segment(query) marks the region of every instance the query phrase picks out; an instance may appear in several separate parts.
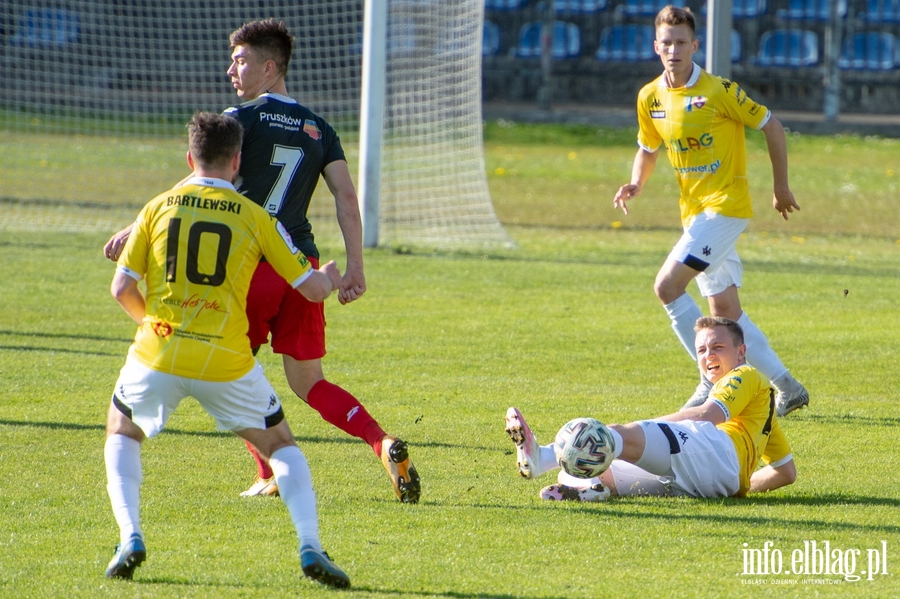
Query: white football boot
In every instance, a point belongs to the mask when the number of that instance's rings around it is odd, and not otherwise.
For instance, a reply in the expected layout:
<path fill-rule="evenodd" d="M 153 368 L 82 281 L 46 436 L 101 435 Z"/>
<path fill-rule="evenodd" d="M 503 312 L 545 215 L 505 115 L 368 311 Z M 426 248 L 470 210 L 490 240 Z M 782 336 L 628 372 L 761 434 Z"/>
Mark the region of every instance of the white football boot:
<path fill-rule="evenodd" d="M 535 436 L 530 429 L 523 416 L 516 407 L 510 407 L 506 414 L 506 431 L 509 436 L 516 446 L 516 454 L 518 474 L 525 478 L 534 478 L 542 473 L 540 462 L 540 447 Z"/>

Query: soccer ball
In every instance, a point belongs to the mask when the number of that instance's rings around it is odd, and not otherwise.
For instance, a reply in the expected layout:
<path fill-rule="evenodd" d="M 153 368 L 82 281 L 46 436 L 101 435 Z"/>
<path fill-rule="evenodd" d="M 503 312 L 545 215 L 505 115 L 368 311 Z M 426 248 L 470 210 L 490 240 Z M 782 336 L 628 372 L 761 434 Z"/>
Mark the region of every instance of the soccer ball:
<path fill-rule="evenodd" d="M 554 444 L 554 450 L 558 464 L 568 474 L 577 478 L 588 479 L 598 476 L 609 467 L 614 458 L 615 442 L 609 430 L 603 423 L 591 418 L 577 418 L 564 425 L 557 433 Z"/>

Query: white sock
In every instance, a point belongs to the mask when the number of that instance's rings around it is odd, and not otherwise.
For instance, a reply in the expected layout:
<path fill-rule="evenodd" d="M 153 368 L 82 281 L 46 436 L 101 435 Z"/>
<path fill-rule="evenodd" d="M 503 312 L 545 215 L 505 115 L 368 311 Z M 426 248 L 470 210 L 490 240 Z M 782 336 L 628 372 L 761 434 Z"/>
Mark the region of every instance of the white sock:
<path fill-rule="evenodd" d="M 669 304 L 663 305 L 671 321 L 671 325 L 676 335 L 690 355 L 692 359 L 696 361 L 695 337 L 694 327 L 698 318 L 702 317 L 702 312 L 694 300 L 688 293 L 684 294 Z"/>
<path fill-rule="evenodd" d="M 641 469 L 656 475 L 663 476 L 671 475 L 671 448 L 669 440 L 656 421 L 641 421 L 641 425 L 645 438 L 645 445 L 641 457 L 633 464 Z"/>
<path fill-rule="evenodd" d="M 142 534 L 139 515 L 140 495 L 140 488 L 142 481 L 142 468 L 140 456 L 141 443 L 124 435 L 116 434 L 108 437 L 105 444 L 104 453 L 108 484 L 107 489 L 115 519 L 120 529 L 120 542 L 125 544 L 133 533 Z"/>
<path fill-rule="evenodd" d="M 624 450 L 624 442 L 622 437 L 620 433 L 615 430 L 611 428 L 607 427 L 613 439 L 615 448 L 614 453 L 614 458 L 619 458 Z"/>
<path fill-rule="evenodd" d="M 747 351 L 745 360 L 758 370 L 772 382 L 780 378 L 787 373 L 787 369 L 780 360 L 777 355 L 771 348 L 765 335 L 747 316 L 746 312 L 742 312 L 741 316 L 737 322 L 743 330 Z"/>
<path fill-rule="evenodd" d="M 540 473 L 532 475 L 536 476 L 547 472 L 559 468 L 553 444 L 544 446 L 540 446 L 539 463 Z"/>
<path fill-rule="evenodd" d="M 282 499 L 286 505 L 297 532 L 301 547 L 307 545 L 318 551 L 323 550 L 318 535 L 318 525 L 315 493 L 312 486 L 311 474 L 306 459 L 299 447 L 292 445 L 274 451 L 269 461 Z"/>

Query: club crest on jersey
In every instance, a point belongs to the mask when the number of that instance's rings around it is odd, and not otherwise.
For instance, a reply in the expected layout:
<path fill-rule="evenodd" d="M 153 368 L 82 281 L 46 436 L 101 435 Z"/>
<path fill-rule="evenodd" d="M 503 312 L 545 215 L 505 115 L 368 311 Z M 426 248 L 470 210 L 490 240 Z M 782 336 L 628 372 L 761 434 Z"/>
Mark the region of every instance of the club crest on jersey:
<path fill-rule="evenodd" d="M 315 121 L 310 119 L 305 119 L 303 127 L 303 131 L 309 135 L 313 140 L 318 140 L 321 138 L 321 134 Z"/>
<path fill-rule="evenodd" d="M 160 321 L 152 323 L 151 326 L 155 334 L 159 337 L 168 337 L 172 332 L 172 328 L 170 324 L 165 322 Z"/>
<path fill-rule="evenodd" d="M 686 100 L 686 110 L 689 112 L 695 108 L 700 110 L 706 103 L 707 99 L 703 96 L 689 96 Z"/>

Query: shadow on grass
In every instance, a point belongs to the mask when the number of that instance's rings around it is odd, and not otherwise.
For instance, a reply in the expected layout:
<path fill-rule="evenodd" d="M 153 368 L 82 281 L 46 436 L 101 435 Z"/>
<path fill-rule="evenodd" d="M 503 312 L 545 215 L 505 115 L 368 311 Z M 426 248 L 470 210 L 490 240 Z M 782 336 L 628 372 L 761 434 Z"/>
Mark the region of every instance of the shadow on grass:
<path fill-rule="evenodd" d="M 123 352 L 103 352 L 80 350 L 76 350 L 67 348 L 49 347 L 23 346 L 16 346 L 0 345 L 0 351 L 5 350 L 27 352 L 38 352 L 61 353 L 76 354 L 92 356 L 117 357 L 124 357 Z"/>
<path fill-rule="evenodd" d="M 347 592 L 354 592 L 377 593 L 382 595 L 391 596 L 428 597 L 471 598 L 498 599 L 527 599 L 530 597 L 540 597 L 544 599 L 563 599 L 571 597 L 571 595 L 559 595 L 555 596 L 547 595 L 533 595 L 494 593 L 486 593 L 482 592 L 472 593 L 467 593 L 450 591 L 440 592 L 437 591 L 433 592 L 391 589 L 365 586 L 351 587 Z"/>
<path fill-rule="evenodd" d="M 134 338 L 122 338 L 80 334 L 58 333 L 51 333 L 40 331 L 20 331 L 0 329 L 0 335 L 4 335 L 28 337 L 53 338 L 58 339 L 74 339 L 96 341 L 105 341 L 127 343 L 129 344 L 133 342 Z"/>
<path fill-rule="evenodd" d="M 847 414 L 834 414 L 830 415 L 816 414 L 801 414 L 798 419 L 814 421 L 827 425 L 856 425 L 877 427 L 892 426 L 900 426 L 900 417 L 876 417 Z"/>
<path fill-rule="evenodd" d="M 665 258 L 665 252 L 648 251 L 642 254 L 628 253 L 620 251 L 602 253 L 597 251 L 590 257 L 578 257 L 563 255 L 536 258 L 533 254 L 518 253 L 508 250 L 433 249 L 433 248 L 400 246 L 383 248 L 379 251 L 391 254 L 423 258 L 437 258 L 447 260 L 483 260 L 500 262 L 523 263 L 574 264 L 578 265 L 623 267 L 627 265 L 651 268 L 660 268 Z M 788 258 L 768 260 L 758 260 L 751 258 L 742 259 L 746 271 L 777 274 L 816 275 L 840 276 L 846 279 L 852 279 L 875 276 L 883 278 L 900 278 L 900 269 L 890 266 L 854 264 L 851 270 L 847 265 L 827 261 L 806 263 Z M 679 239 L 676 233 L 671 241 L 673 245 Z"/>
<path fill-rule="evenodd" d="M 759 527 L 763 529 L 770 527 L 801 528 L 812 531 L 822 529 L 852 531 L 869 531 L 892 534 L 900 534 L 900 524 L 861 524 L 848 521 L 846 517 L 840 520 L 829 521 L 804 517 L 810 512 L 791 509 L 798 506 L 814 509 L 832 506 L 851 507 L 881 507 L 900 508 L 900 499 L 884 497 L 826 494 L 817 496 L 760 495 L 741 498 L 700 499 L 685 497 L 674 498 L 630 497 L 616 498 L 600 504 L 574 504 L 542 501 L 534 506 L 483 504 L 461 504 L 456 507 L 471 507 L 489 509 L 544 511 L 565 506 L 565 513 L 573 512 L 602 517 L 608 522 L 612 518 L 668 522 L 691 522 L 706 521 L 728 530 L 735 525 Z M 725 509 L 738 506 L 785 507 L 785 515 L 797 517 L 776 518 L 767 510 L 765 516 L 741 516 L 722 514 L 698 514 L 696 507 L 720 507 Z"/>
<path fill-rule="evenodd" d="M 0 419 L 0 426 L 43 428 L 53 430 L 70 430 L 74 431 L 93 430 L 105 430 L 105 424 L 88 424 L 39 421 L 21 421 Z M 209 438 L 238 437 L 234 433 L 227 431 L 208 431 L 186 430 L 166 427 L 159 436 L 169 435 L 205 437 Z M 337 437 L 318 437 L 294 435 L 294 439 L 302 448 L 305 443 L 340 444 L 356 444 L 363 443 L 361 440 L 347 436 Z M 458 449 L 491 451 L 495 448 L 470 445 L 454 444 L 435 442 L 409 442 L 411 447 L 417 449 L 421 448 Z"/>
<path fill-rule="evenodd" d="M 341 590 L 342 594 L 364 593 L 368 595 L 374 593 L 386 596 L 401 596 L 438 598 L 442 597 L 455 598 L 512 599 L 528 599 L 531 595 L 496 593 L 469 593 L 450 591 L 419 591 L 404 589 L 394 589 L 370 586 L 353 586 L 351 576 L 351 588 Z M 246 589 L 251 587 L 239 583 L 229 582 L 199 582 L 193 579 L 185 580 L 175 578 L 153 577 L 142 578 L 138 572 L 135 579 L 128 581 L 116 581 L 124 585 L 139 585 L 139 587 L 146 585 L 165 585 L 231 589 Z M 306 579 L 310 589 L 320 589 L 325 590 L 330 588 Z M 566 599 L 569 595 L 539 595 L 544 599 Z M 143 591 L 149 591 L 149 588 L 142 588 Z"/>
<path fill-rule="evenodd" d="M 68 339 L 89 341 L 112 342 L 126 344 L 130 344 L 134 339 L 119 338 L 80 334 L 51 333 L 36 331 L 26 331 L 0 330 L 0 335 L 22 337 L 32 337 L 52 339 Z M 101 351 L 92 351 L 62 347 L 48 347 L 29 345 L 0 345 L 0 351 L 4 350 L 22 352 L 44 352 L 77 354 L 95 356 L 101 356 L 124 357 L 124 351 L 109 352 Z"/>

